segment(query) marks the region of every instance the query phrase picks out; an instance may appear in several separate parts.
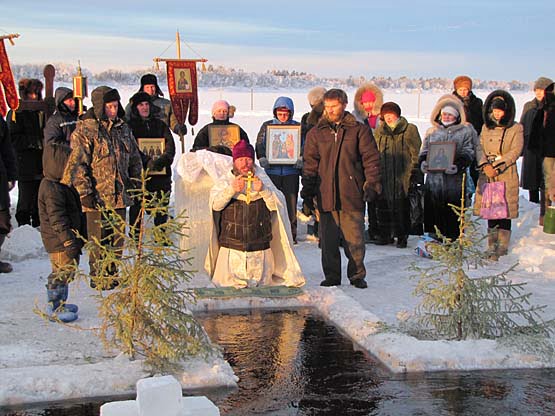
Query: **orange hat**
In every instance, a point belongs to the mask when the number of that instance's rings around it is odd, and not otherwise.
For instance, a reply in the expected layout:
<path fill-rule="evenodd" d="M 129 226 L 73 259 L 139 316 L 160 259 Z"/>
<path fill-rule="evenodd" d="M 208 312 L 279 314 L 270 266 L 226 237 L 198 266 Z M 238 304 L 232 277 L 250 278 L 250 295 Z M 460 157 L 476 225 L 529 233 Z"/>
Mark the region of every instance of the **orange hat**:
<path fill-rule="evenodd" d="M 459 88 L 464 87 L 468 89 L 468 90 L 472 90 L 472 81 L 468 76 L 462 75 L 457 77 L 454 80 L 454 87 L 456 91 Z"/>

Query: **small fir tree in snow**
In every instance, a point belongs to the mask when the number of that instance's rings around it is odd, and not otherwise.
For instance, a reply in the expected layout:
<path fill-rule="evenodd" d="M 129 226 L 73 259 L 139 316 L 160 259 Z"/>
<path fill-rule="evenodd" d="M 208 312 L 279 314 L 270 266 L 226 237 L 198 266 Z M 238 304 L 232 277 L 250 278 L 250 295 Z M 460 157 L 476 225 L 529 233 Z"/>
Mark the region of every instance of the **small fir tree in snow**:
<path fill-rule="evenodd" d="M 98 288 L 110 283 L 110 279 L 115 278 L 119 283 L 118 289 L 110 292 L 98 291 L 100 324 L 99 335 L 105 346 L 118 348 L 133 358 L 143 357 L 147 366 L 154 370 L 164 372 L 178 370 L 181 362 L 188 357 L 201 354 L 205 356 L 213 350 L 203 327 L 195 320 L 188 306 L 195 302 L 194 290 L 183 287 L 193 276 L 189 269 L 191 258 L 184 260 L 187 251 L 179 248 L 177 240 L 183 236 L 187 218 L 184 212 L 160 225 L 154 225 L 153 220 L 156 214 L 168 215 L 168 192 L 160 197 L 146 190 L 146 180 L 143 172 L 141 189 L 133 191 L 134 197 L 140 201 L 140 213 L 136 224 L 128 224 L 119 217 L 111 206 L 101 208 L 102 220 L 118 239 L 123 240 L 124 252 L 95 238 L 86 242 L 85 249 L 98 249 L 101 254 L 97 263 L 98 276 L 89 276 L 81 270 L 80 274 L 92 279 Z M 109 276 L 114 267 L 118 270 L 117 276 Z"/>
<path fill-rule="evenodd" d="M 442 240 L 442 244 L 431 244 L 432 262 L 425 265 L 412 264 L 411 269 L 416 272 L 415 276 L 418 280 L 413 294 L 422 298 L 416 309 L 415 318 L 420 331 L 435 339 L 497 338 L 514 336 L 522 334 L 547 336 L 553 332 L 553 321 L 544 322 L 541 315 L 546 306 L 530 305 L 530 294 L 525 292 L 525 283 L 515 283 L 508 279 L 508 275 L 514 270 L 516 264 L 501 273 L 483 276 L 478 275 L 487 261 L 487 253 L 482 249 L 484 237 L 479 230 L 477 220 L 472 220 L 470 210 L 465 206 L 464 186 L 461 195 L 461 206 L 450 205 L 458 216 L 460 231 L 459 238 L 453 241 L 442 236 L 436 227 L 436 231 Z"/>

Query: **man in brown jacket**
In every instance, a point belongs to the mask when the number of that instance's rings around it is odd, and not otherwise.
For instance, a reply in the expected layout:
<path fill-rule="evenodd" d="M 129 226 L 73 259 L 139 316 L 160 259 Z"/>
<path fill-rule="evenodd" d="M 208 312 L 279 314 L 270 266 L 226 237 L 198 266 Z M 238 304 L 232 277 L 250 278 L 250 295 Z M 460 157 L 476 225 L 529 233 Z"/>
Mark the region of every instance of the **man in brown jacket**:
<path fill-rule="evenodd" d="M 324 94 L 324 115 L 315 127 L 309 131 L 305 142 L 303 175 L 302 179 L 303 189 L 300 193 L 309 209 L 314 206 L 313 198 L 316 198 L 320 215 L 321 260 L 325 279 L 321 282 L 321 286 L 335 286 L 341 284 L 341 255 L 339 249 L 341 239 L 348 261 L 347 274 L 351 284 L 358 288 L 366 288 L 364 258 L 365 252 L 364 235 L 364 218 L 365 202 L 374 201 L 381 192 L 379 154 L 371 131 L 369 127 L 357 122 L 354 116 L 345 110 L 348 101 L 346 93 L 339 89 L 331 89 Z"/>

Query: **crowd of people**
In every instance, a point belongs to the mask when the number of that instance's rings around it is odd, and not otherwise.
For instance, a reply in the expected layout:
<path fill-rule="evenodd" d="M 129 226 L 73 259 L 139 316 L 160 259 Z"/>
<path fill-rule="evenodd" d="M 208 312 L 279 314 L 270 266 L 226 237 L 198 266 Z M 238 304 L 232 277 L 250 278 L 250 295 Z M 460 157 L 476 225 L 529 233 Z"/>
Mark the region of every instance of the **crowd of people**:
<path fill-rule="evenodd" d="M 439 98 L 430 116 L 431 125 L 422 138 L 417 127 L 406 120 L 398 103 L 384 100 L 384 92 L 369 82 L 357 88 L 350 113 L 348 95 L 341 89 L 312 88 L 307 96 L 311 109 L 296 122 L 293 99 L 280 95 L 268 112 L 273 116 L 262 124 L 252 145 L 245 130 L 229 120 L 236 109 L 223 99 L 212 104 L 212 122 L 199 129 L 190 152 L 205 150 L 230 156 L 230 175 L 214 187 L 208 207 L 218 216 L 213 281 L 218 286 L 244 287 L 271 284 L 279 264 L 275 259 L 271 241 L 297 243 L 297 207 L 300 194 L 304 214 L 315 217 L 311 231 L 319 240 L 323 275 L 322 286 L 341 285 L 341 246 L 348 260 L 347 277 L 355 288 L 367 288 L 364 260 L 366 244 L 406 246 L 409 235 L 425 233 L 439 242 L 460 237 L 458 218 L 449 205 L 460 206 L 462 198 L 475 214 L 487 220 L 489 258 L 494 261 L 508 252 L 511 233 L 511 220 L 518 217 L 519 186 L 529 191 L 531 201 L 540 204 L 539 224 L 555 196 L 555 100 L 553 80 L 541 76 L 534 84 L 535 99 L 525 104 L 519 123 L 514 100 L 509 91 L 494 90 L 483 101 L 472 92 L 472 80 L 467 76 L 455 77 L 452 92 Z M 186 127 L 178 123 L 153 74 L 146 74 L 124 109 L 118 91 L 105 85 L 95 88 L 91 95 L 92 107 L 79 117 L 71 88 L 59 87 L 55 93 L 56 112 L 46 120 L 45 111 L 27 108 L 9 112 L 6 119 L 0 118 L 0 248 L 11 227 L 9 192 L 17 181 L 19 192 L 15 217 L 18 225 L 38 226 L 53 269 L 47 283 L 48 313 L 67 323 L 77 319 L 78 306 L 67 303 L 68 285 L 74 276 L 63 272 L 65 266 L 79 261 L 83 242 L 79 235 L 95 238 L 122 251 L 122 241 L 100 222 L 102 207 L 111 206 L 123 220 L 129 207 L 129 223 L 136 224 L 139 208 L 129 194 L 145 169 L 155 173 L 146 184 L 149 191 L 159 194 L 172 192 L 172 165 L 176 151 L 172 133 L 186 134 Z M 111 290 L 118 286 L 117 269 L 97 270 L 100 253 L 92 249 L 88 254 L 90 275 L 107 278 L 98 290 Z M 38 79 L 23 79 L 18 83 L 21 100 L 40 102 L 43 85 Z M 287 228 L 273 226 L 280 201 L 276 193 L 283 193 Z M 138 138 L 163 138 L 163 143 L 153 152 L 139 147 Z M 485 207 L 494 192 L 501 192 L 502 206 L 493 216 Z M 299 287 L 305 280 L 297 275 L 280 283 Z M 0 274 L 12 271 L 10 263 L 0 262 Z M 154 221 L 158 226 L 169 219 L 158 214 Z M 515 162 L 523 155 L 520 176 Z M 99 279 L 91 279 L 91 287 L 98 286 Z"/>

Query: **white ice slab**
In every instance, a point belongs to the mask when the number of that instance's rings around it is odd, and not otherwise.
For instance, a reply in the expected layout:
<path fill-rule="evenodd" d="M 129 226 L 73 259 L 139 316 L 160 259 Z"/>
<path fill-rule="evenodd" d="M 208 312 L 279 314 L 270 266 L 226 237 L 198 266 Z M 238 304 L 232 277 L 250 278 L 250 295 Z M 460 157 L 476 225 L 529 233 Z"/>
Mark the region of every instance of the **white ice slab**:
<path fill-rule="evenodd" d="M 182 397 L 182 411 L 181 416 L 220 416 L 219 410 L 214 403 L 204 396 L 195 396 L 191 397 Z"/>
<path fill-rule="evenodd" d="M 139 416 L 178 416 L 181 411 L 181 407 L 182 391 L 180 383 L 172 376 L 161 376 L 142 379 L 137 382 L 137 405 L 139 412 Z"/>
<path fill-rule="evenodd" d="M 127 401 L 121 401 L 105 403 L 100 409 L 100 416 L 136 416 L 139 414 L 137 404 L 135 400 L 129 400 Z"/>

